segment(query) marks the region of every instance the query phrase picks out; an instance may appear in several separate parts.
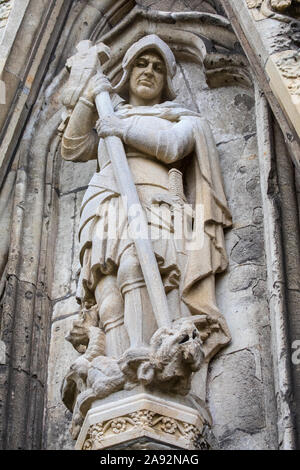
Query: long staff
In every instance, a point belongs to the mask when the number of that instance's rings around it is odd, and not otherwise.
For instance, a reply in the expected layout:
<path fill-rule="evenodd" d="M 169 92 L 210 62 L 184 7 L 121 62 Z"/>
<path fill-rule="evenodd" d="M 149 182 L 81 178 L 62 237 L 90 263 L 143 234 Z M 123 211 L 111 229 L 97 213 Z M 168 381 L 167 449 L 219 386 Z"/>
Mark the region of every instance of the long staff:
<path fill-rule="evenodd" d="M 168 308 L 167 300 L 163 284 L 157 262 L 149 236 L 148 223 L 146 216 L 140 202 L 127 159 L 123 144 L 120 138 L 112 136 L 104 139 L 109 157 L 112 165 L 114 175 L 117 182 L 120 193 L 127 204 L 126 210 L 128 218 L 129 227 L 135 218 L 130 212 L 129 208 L 134 205 L 137 210 L 142 237 L 133 237 L 133 239 L 144 278 L 158 327 L 171 327 L 171 320 Z M 96 97 L 95 102 L 99 117 L 112 116 L 114 112 L 108 91 L 103 91 Z M 102 67 L 99 59 L 99 73 L 102 73 Z M 107 46 L 103 45 L 107 49 Z"/>

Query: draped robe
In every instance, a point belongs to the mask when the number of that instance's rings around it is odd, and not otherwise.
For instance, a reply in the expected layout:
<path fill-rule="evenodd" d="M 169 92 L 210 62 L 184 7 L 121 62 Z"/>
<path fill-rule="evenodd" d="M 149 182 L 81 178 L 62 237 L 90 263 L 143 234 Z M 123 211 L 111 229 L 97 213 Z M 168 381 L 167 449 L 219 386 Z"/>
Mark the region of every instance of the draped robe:
<path fill-rule="evenodd" d="M 226 254 L 223 229 L 231 225 L 231 217 L 224 192 L 217 151 L 209 124 L 205 119 L 173 102 L 167 102 L 150 107 L 135 107 L 118 102 L 115 111 L 119 118 L 128 120 L 129 129 L 124 138 L 125 149 L 142 206 L 146 212 L 149 223 L 152 215 L 150 194 L 169 194 L 168 179 L 169 168 L 180 168 L 188 160 L 189 173 L 193 175 L 193 204 L 203 208 L 203 225 L 204 232 L 201 244 L 186 252 L 185 269 L 179 269 L 177 248 L 173 238 L 173 227 L 162 221 L 160 225 L 161 232 L 170 235 L 158 240 L 153 240 L 153 246 L 166 292 L 179 287 L 181 299 L 188 308 L 191 314 L 204 314 L 219 325 L 219 330 L 210 335 L 204 347 L 207 356 L 211 356 L 222 346 L 230 342 L 230 336 L 225 320 L 216 306 L 214 276 L 226 269 L 228 262 Z M 79 230 L 81 271 L 77 292 L 78 302 L 87 301 L 95 304 L 94 291 L 102 275 L 116 274 L 122 253 L 134 242 L 126 236 L 126 217 L 120 217 L 118 221 L 117 236 L 111 239 L 105 235 L 111 220 L 112 209 L 119 211 L 121 198 L 103 140 L 99 145 L 98 160 L 100 170 L 94 174 L 82 202 L 80 226 Z M 87 135 L 70 138 L 64 136 L 62 144 L 64 158 L 73 161 L 86 161 L 97 157 L 98 137 L 94 131 Z M 187 188 L 191 183 L 187 178 L 186 184 Z"/>

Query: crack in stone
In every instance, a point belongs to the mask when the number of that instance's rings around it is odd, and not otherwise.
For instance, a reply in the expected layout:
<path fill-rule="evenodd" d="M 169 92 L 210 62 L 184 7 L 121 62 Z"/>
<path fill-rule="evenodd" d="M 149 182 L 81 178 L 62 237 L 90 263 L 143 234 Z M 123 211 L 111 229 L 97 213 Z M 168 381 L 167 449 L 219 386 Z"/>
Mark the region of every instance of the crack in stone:
<path fill-rule="evenodd" d="M 50 302 L 52 302 L 52 301 L 48 293 L 45 291 L 37 287 L 34 283 L 20 279 L 16 274 L 14 274 L 11 273 L 7 275 L 6 282 L 8 283 L 10 278 L 15 278 L 18 282 L 18 283 L 27 285 L 27 284 L 35 289 L 35 297 L 39 297 L 41 296 L 40 294 Z M 1 301 L 5 296 L 5 292 L 4 292 Z"/>
<path fill-rule="evenodd" d="M 72 313 L 59 316 L 52 320 L 52 325 L 57 322 L 63 320 L 64 320 L 70 317 L 78 315 L 80 313 L 79 309 L 78 311 Z"/>
<path fill-rule="evenodd" d="M 12 370 L 16 372 L 21 372 L 23 373 L 32 379 L 36 380 L 41 386 L 44 390 L 45 387 L 45 384 L 38 378 L 36 374 L 33 374 L 25 370 L 20 367 L 13 367 Z"/>
<path fill-rule="evenodd" d="M 195 97 L 187 79 L 185 75 L 185 73 L 181 64 L 179 64 L 179 67 L 183 77 L 185 84 L 190 95 L 193 99 L 193 101 L 196 105 L 197 110 L 199 114 L 201 114 L 200 111 L 196 97 Z"/>
<path fill-rule="evenodd" d="M 216 144 L 217 147 L 223 145 L 227 144 L 234 141 L 241 140 L 241 137 L 237 137 L 230 139 L 226 141 L 222 141 L 217 143 Z"/>
<path fill-rule="evenodd" d="M 75 194 L 79 192 L 86 191 L 88 187 L 88 185 L 85 186 L 76 188 L 72 190 L 65 192 L 60 192 L 58 188 L 57 190 L 59 197 L 63 197 L 71 194 Z"/>
<path fill-rule="evenodd" d="M 54 307 L 57 303 L 70 298 L 75 297 L 76 293 L 74 292 L 67 294 L 66 295 L 59 298 L 53 299 L 52 300 L 53 305 Z"/>
<path fill-rule="evenodd" d="M 37 291 L 37 287 L 34 283 L 20 279 L 16 274 L 14 274 L 11 273 L 7 275 L 7 281 L 9 281 L 9 278 L 13 277 L 20 283 L 27 284 L 34 287 Z"/>

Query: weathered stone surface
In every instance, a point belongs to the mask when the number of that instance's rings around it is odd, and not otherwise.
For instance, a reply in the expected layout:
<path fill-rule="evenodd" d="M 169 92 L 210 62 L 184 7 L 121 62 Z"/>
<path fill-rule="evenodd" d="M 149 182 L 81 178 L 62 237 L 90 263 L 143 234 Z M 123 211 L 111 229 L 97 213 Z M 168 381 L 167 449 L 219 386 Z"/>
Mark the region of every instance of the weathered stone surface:
<path fill-rule="evenodd" d="M 0 341 L 0 365 L 5 365 L 6 363 L 6 346 L 4 342 L 2 341 Z"/>
<path fill-rule="evenodd" d="M 70 344 L 64 339 L 69 331 L 76 316 L 73 315 L 63 320 L 58 320 L 53 322 L 52 327 L 51 342 L 50 347 L 48 369 L 48 382 L 47 405 L 47 415 L 46 446 L 47 449 L 74 449 L 74 443 L 69 430 L 71 423 L 72 415 L 61 402 L 60 390 L 63 378 L 67 371 L 70 363 L 74 361 L 79 355 Z M 62 362 L 62 357 L 65 360 Z"/>
<path fill-rule="evenodd" d="M 203 0 L 199 6 L 199 0 L 186 0 L 183 2 L 180 0 L 137 0 L 136 3 L 141 6 L 146 8 L 150 8 L 154 10 L 169 11 L 198 11 L 212 13 L 219 13 L 222 11 L 220 5 L 218 5 L 218 2 L 207 1 Z"/>
<path fill-rule="evenodd" d="M 45 434 L 46 434 L 45 438 L 46 440 L 45 445 L 47 450 L 74 450 L 74 442 L 71 436 L 70 431 L 70 424 L 72 419 L 72 415 L 70 411 L 66 409 L 64 405 L 60 402 L 51 407 L 47 408 L 47 419 L 45 423 L 46 427 Z"/>
<path fill-rule="evenodd" d="M 298 51 L 290 50 L 285 50 L 271 55 L 266 65 L 266 71 L 270 79 L 270 83 L 271 89 L 293 124 L 298 135 L 300 135 L 300 104 L 299 100 L 300 88 L 299 84 L 300 74 L 300 61 Z"/>
<path fill-rule="evenodd" d="M 228 283 L 229 285 L 229 289 L 234 292 L 245 290 L 256 285 L 258 281 L 259 267 L 256 265 L 250 264 L 242 264 L 232 269 L 229 279 Z M 260 271 L 262 276 L 265 276 L 265 270 L 263 266 Z"/>
<path fill-rule="evenodd" d="M 72 193 L 78 193 L 84 191 L 87 187 L 90 180 L 96 169 L 97 161 L 92 161 L 83 163 L 79 163 L 75 165 L 71 162 L 65 161 L 67 160 L 62 160 L 60 172 L 60 181 L 61 183 L 59 189 L 61 198 L 67 194 Z"/>
<path fill-rule="evenodd" d="M 289 347 L 300 338 L 299 306 L 300 296 L 300 279 L 299 275 L 300 267 L 299 233 L 300 233 L 297 214 L 299 210 L 297 203 L 294 168 L 292 162 L 289 160 L 286 147 L 283 141 L 283 137 L 276 124 L 275 133 L 277 174 L 282 216 L 281 222 L 282 226 L 282 232 L 283 252 L 285 263 L 285 298 L 287 303 L 288 315 L 289 339 Z M 296 412 L 295 417 L 295 425 L 299 436 L 300 424 L 300 365 L 292 361 L 293 387 L 293 394 L 294 400 L 291 405 Z M 290 400 L 284 396 L 280 399 L 290 404 Z M 289 349 L 287 351 L 290 357 L 291 353 Z"/>
<path fill-rule="evenodd" d="M 270 431 L 268 430 L 259 431 L 253 434 L 249 434 L 243 431 L 237 430 L 230 436 L 226 437 L 220 442 L 220 450 L 256 450 L 258 451 L 262 449 L 267 450 L 277 450 L 276 441 L 273 445 L 270 441 Z"/>
<path fill-rule="evenodd" d="M 68 294 L 65 298 L 61 298 L 55 301 L 53 301 L 53 312 L 52 319 L 55 320 L 62 319 L 69 316 L 79 312 L 79 305 L 76 300 L 74 293 L 73 295 L 68 296 Z"/>
<path fill-rule="evenodd" d="M 235 230 L 235 234 L 239 240 L 232 250 L 231 255 L 232 260 L 239 264 L 245 263 L 251 261 L 261 261 L 264 253 L 264 249 L 263 234 L 262 230 L 253 226 L 247 226 L 249 227 L 240 228 Z"/>
<path fill-rule="evenodd" d="M 292 1 L 280 2 L 273 0 L 267 0 L 256 2 L 251 2 L 242 1 L 238 3 L 233 0 L 222 0 L 221 2 L 249 58 L 259 84 L 264 91 L 271 107 L 278 120 L 291 152 L 291 156 L 296 165 L 299 166 L 299 143 L 300 129 L 299 106 L 297 95 L 298 68 L 299 68 L 297 56 L 299 29 L 298 23 L 299 15 L 299 5 L 293 2 L 293 7 L 286 8 Z M 278 8 L 279 2 L 283 8 Z"/>
<path fill-rule="evenodd" d="M 228 355 L 227 354 L 215 361 L 211 372 L 209 398 L 211 412 L 215 423 L 214 432 L 218 440 L 222 442 L 227 436 L 231 434 L 237 429 L 248 434 L 253 434 L 260 431 L 266 426 L 264 412 L 263 389 L 259 358 L 252 349 L 245 349 Z M 235 411 L 234 416 L 232 412 L 233 408 Z"/>
<path fill-rule="evenodd" d="M 60 198 L 60 210 L 58 222 L 58 226 L 57 241 L 55 253 L 55 280 L 52 286 L 52 299 L 62 298 L 75 292 L 75 280 L 72 277 L 72 266 L 74 253 L 74 248 L 76 233 L 75 221 L 76 207 L 76 193 L 71 193 Z"/>
<path fill-rule="evenodd" d="M 5 406 L 1 410 L 1 419 L 2 427 L 1 431 L 6 433 L 1 440 L 1 447 L 8 449 L 25 449 L 40 448 L 42 444 L 40 427 L 42 422 L 46 375 L 45 370 L 41 365 L 47 363 L 47 338 L 48 320 L 47 313 L 49 309 L 49 301 L 43 292 L 37 290 L 35 286 L 29 283 L 21 282 L 14 276 L 9 276 L 6 284 L 5 297 L 2 303 L 1 337 L 6 347 L 6 358 L 5 365 L 1 365 L 1 385 L 0 394 Z M 39 312 L 35 317 L 33 308 L 34 302 Z M 13 328 L 11 322 L 15 319 L 16 323 Z M 16 312 L 13 318 L 11 312 Z M 6 397 L 9 390 L 10 396 Z M 23 414 L 26 408 L 27 413 Z"/>
<path fill-rule="evenodd" d="M 163 451 L 170 450 L 180 450 L 180 448 L 178 447 L 165 445 L 153 439 L 150 439 L 145 437 L 143 438 L 139 438 L 130 442 L 124 443 L 124 444 L 111 447 L 111 450 L 123 450 L 127 451 L 138 450 L 142 451 L 145 450 L 159 450 Z"/>

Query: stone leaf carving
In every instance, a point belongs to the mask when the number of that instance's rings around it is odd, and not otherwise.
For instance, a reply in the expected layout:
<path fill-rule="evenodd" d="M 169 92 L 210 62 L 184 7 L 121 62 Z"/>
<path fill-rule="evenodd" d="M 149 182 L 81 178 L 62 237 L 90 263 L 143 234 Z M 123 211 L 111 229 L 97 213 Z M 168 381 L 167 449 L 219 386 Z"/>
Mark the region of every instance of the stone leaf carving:
<path fill-rule="evenodd" d="M 252 9 L 253 8 L 257 8 L 261 6 L 263 0 L 246 0 L 248 8 Z"/>
<path fill-rule="evenodd" d="M 251 9 L 258 8 L 260 13 L 264 16 L 279 20 L 280 21 L 289 22 L 293 18 L 298 17 L 300 12 L 300 0 L 246 0 L 248 8 Z"/>
<path fill-rule="evenodd" d="M 274 60 L 284 79 L 287 87 L 291 95 L 300 95 L 300 53 L 297 51 L 284 51 L 284 52 L 274 56 Z"/>
<path fill-rule="evenodd" d="M 11 11 L 13 3 L 13 0 L 1 0 L 0 3 L 0 30 L 5 27 L 9 17 L 9 15 Z"/>
<path fill-rule="evenodd" d="M 285 11 L 285 10 L 293 5 L 299 4 L 300 3 L 299 0 L 271 0 L 271 6 L 274 10 L 279 11 Z"/>
<path fill-rule="evenodd" d="M 147 410 L 142 410 L 107 421 L 90 426 L 88 431 L 87 438 L 83 446 L 83 450 L 94 450 L 100 447 L 103 440 L 113 434 L 120 434 L 129 431 L 130 429 L 137 428 L 155 431 L 159 434 L 171 435 L 176 438 L 183 438 L 189 443 L 194 443 L 197 449 L 200 444 L 201 436 L 196 426 L 190 424 L 177 419 L 172 418 Z M 203 443 L 201 440 L 201 446 L 203 449 Z"/>

